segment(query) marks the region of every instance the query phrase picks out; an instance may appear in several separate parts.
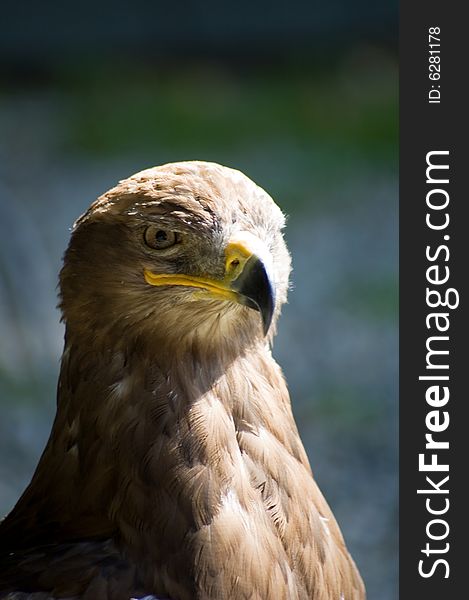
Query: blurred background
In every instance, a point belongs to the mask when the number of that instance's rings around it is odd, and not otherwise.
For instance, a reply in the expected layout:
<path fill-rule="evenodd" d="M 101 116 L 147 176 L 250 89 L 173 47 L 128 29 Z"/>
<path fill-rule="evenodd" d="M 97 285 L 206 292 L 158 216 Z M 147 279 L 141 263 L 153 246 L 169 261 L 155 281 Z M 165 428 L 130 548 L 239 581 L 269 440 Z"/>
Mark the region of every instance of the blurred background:
<path fill-rule="evenodd" d="M 293 256 L 293 287 L 282 317 L 274 351 L 286 374 L 295 413 L 316 477 L 341 526 L 348 545 L 366 581 L 369 600 L 397 599 L 397 367 L 397 118 L 397 3 L 393 0 L 275 2 L 238 0 L 235 7 L 213 0 L 164 3 L 147 0 L 101 2 L 81 1 L 80 8 L 45 0 L 41 3 L 19 2 L 2 5 L 0 45 L 0 515 L 8 512 L 29 480 L 47 438 L 55 409 L 55 389 L 64 333 L 57 306 L 57 275 L 73 221 L 104 191 L 137 170 L 170 161 L 190 159 L 212 160 L 241 170 L 267 190 L 289 216 L 286 238 Z"/>

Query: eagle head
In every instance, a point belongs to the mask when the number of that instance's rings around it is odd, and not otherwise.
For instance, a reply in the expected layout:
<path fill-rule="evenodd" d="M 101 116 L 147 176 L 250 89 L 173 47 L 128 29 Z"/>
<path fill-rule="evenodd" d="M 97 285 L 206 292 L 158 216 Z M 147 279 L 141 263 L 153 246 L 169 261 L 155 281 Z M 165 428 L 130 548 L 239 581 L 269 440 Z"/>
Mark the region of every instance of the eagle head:
<path fill-rule="evenodd" d="M 153 344 L 183 344 L 186 340 L 202 339 L 211 344 L 232 344 L 234 338 L 244 344 L 255 338 L 273 336 L 281 306 L 286 300 L 291 261 L 281 232 L 286 218 L 268 194 L 240 172 L 213 163 L 192 161 L 168 164 L 142 171 L 122 181 L 95 201 L 75 223 L 61 274 L 61 305 L 65 322 L 75 324 L 74 329 L 104 340 L 111 330 L 125 337 L 132 336 Z"/>

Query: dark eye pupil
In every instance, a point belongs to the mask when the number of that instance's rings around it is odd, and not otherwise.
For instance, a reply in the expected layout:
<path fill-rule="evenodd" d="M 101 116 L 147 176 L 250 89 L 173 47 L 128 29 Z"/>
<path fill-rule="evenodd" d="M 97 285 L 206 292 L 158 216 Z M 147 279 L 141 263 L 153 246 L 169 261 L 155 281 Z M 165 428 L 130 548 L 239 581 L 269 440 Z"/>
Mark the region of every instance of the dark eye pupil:
<path fill-rule="evenodd" d="M 177 233 L 171 230 L 159 229 L 154 225 L 150 225 L 145 229 L 144 236 L 144 240 L 147 246 L 156 250 L 163 250 L 176 245 L 180 240 L 180 239 Z"/>
<path fill-rule="evenodd" d="M 168 238 L 167 233 L 166 231 L 162 230 L 158 230 L 155 235 L 156 241 L 160 242 L 167 241 Z"/>

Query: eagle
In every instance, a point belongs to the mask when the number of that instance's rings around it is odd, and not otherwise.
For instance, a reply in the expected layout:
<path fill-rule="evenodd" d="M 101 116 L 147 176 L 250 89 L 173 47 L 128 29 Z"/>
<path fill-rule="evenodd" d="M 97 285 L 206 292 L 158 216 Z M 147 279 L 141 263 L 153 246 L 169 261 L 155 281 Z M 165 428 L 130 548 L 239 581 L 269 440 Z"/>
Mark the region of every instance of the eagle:
<path fill-rule="evenodd" d="M 270 350 L 289 285 L 291 259 L 283 238 L 284 215 L 269 195 L 241 172 L 209 162 L 187 161 L 146 169 L 122 181 L 97 199 L 75 223 L 60 275 L 60 307 L 66 330 L 57 393 L 57 410 L 50 436 L 28 488 L 0 525 L 0 598 L 11 600 L 131 600 L 364 600 L 364 585 L 334 517 L 316 483 L 297 430 L 284 377 Z"/>

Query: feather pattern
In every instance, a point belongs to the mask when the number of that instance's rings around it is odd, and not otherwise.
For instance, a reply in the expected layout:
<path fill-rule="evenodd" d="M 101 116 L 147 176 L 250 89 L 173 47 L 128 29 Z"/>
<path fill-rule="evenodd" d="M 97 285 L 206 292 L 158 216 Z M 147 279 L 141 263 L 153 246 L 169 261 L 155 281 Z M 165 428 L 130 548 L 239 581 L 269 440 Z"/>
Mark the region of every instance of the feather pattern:
<path fill-rule="evenodd" d="M 58 407 L 50 438 L 29 486 L 0 527 L 0 598 L 11 600 L 127 600 L 131 599 L 362 600 L 365 596 L 362 580 L 346 548 L 338 526 L 313 477 L 292 413 L 285 380 L 269 349 L 282 303 L 286 300 L 290 261 L 281 233 L 284 217 L 268 195 L 239 172 L 208 163 L 178 163 L 144 171 L 126 180 L 96 201 L 76 223 L 61 275 L 61 306 L 67 330 L 58 386 Z M 231 237 L 242 229 L 260 238 L 272 257 L 276 307 L 269 335 L 264 337 L 259 314 L 250 307 L 195 294 L 193 289 L 173 286 L 151 287 L 142 276 L 144 270 L 221 278 L 225 267 L 223 250 Z M 142 231 L 149 222 L 179 231 L 186 241 L 173 252 L 151 252 L 144 247 Z"/>

